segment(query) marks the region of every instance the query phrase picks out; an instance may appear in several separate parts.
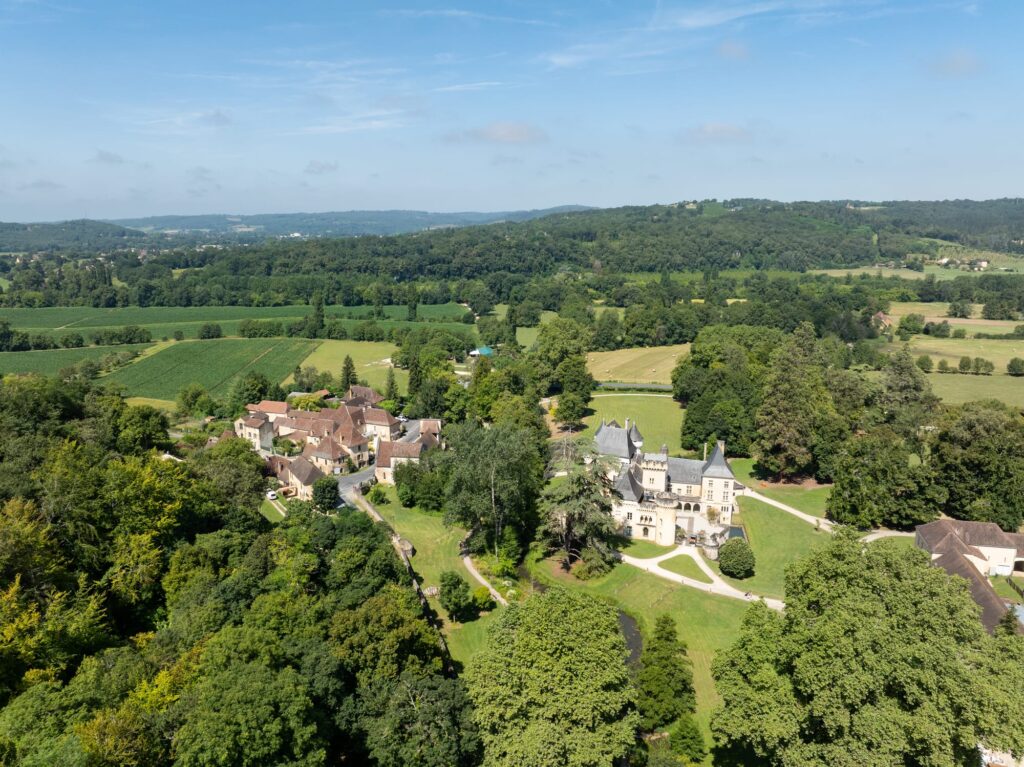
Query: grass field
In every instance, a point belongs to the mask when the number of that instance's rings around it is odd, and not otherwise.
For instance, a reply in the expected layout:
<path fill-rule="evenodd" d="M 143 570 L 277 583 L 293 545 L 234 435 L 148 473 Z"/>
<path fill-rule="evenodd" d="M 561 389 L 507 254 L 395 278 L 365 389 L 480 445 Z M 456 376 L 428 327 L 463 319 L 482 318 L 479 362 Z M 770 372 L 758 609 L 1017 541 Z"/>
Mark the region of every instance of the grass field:
<path fill-rule="evenodd" d="M 592 352 L 587 355 L 588 369 L 596 380 L 602 381 L 667 384 L 671 383 L 671 373 L 678 359 L 689 352 L 689 344 L 672 345 L 674 346 L 629 348 L 606 352 Z"/>
<path fill-rule="evenodd" d="M 662 443 L 668 445 L 671 455 L 680 454 L 680 433 L 684 411 L 669 395 L 635 394 L 599 394 L 594 396 L 589 405 L 592 412 L 584 420 L 586 427 L 584 434 L 591 436 L 603 417 L 606 421 L 616 420 L 623 427 L 627 417 L 635 421 L 644 439 L 644 449 L 649 452 L 661 450 Z"/>
<path fill-rule="evenodd" d="M 378 513 L 402 536 L 413 544 L 416 552 L 412 558 L 413 568 L 419 576 L 423 587 L 439 586 L 441 573 L 447 570 L 456 571 L 470 583 L 471 590 L 479 584 L 471 580 L 458 554 L 459 542 L 466 532 L 458 528 L 449 528 L 444 525 L 440 516 L 425 513 L 416 508 L 405 509 L 398 501 L 395 486 L 384 486 L 390 503 L 377 505 Z M 437 614 L 444 619 L 445 633 L 453 658 L 464 664 L 483 646 L 486 639 L 486 626 L 494 618 L 495 612 L 465 624 L 451 623 L 435 596 L 428 599 Z"/>
<path fill-rule="evenodd" d="M 308 304 L 276 307 L 209 306 L 203 307 L 127 307 L 108 309 L 85 307 L 53 307 L 33 309 L 20 308 L 0 309 L 0 320 L 7 320 L 16 329 L 58 337 L 71 332 L 79 332 L 88 340 L 91 334 L 106 329 L 119 328 L 125 325 L 138 325 L 149 330 L 155 339 L 173 336 L 176 331 L 181 331 L 186 338 L 195 338 L 200 327 L 206 322 L 214 322 L 220 325 L 225 336 L 237 336 L 239 324 L 246 319 L 280 321 L 286 325 L 304 318 L 312 311 Z M 455 304 L 418 307 L 419 317 L 434 326 L 455 330 L 474 332 L 472 326 L 456 321 L 465 311 Z M 324 309 L 327 320 L 337 319 L 350 331 L 372 313 L 372 307 L 329 306 Z M 385 306 L 385 318 L 375 322 L 386 331 L 398 327 L 423 326 L 406 320 L 406 306 Z"/>
<path fill-rule="evenodd" d="M 831 485 L 812 487 L 807 487 L 795 485 L 790 487 L 765 487 L 760 480 L 753 476 L 753 459 L 745 458 L 733 458 L 728 461 L 737 480 L 763 495 L 791 506 L 799 510 L 817 517 L 825 517 L 825 504 L 831 491 Z"/>
<path fill-rule="evenodd" d="M 823 274 L 838 278 L 844 278 L 849 274 L 855 278 L 864 274 L 871 276 L 896 277 L 911 280 L 920 280 L 931 274 L 935 276 L 937 280 L 949 280 L 966 273 L 931 265 L 927 265 L 924 272 L 919 272 L 903 268 L 896 269 L 885 267 L 875 267 L 871 266 L 835 269 L 808 270 L 808 274 Z"/>
<path fill-rule="evenodd" d="M 706 741 L 710 745 L 709 723 L 713 709 L 720 701 L 711 674 L 711 663 L 716 653 L 726 648 L 733 642 L 747 607 L 742 601 L 712 595 L 692 588 L 677 585 L 621 563 L 607 575 L 583 582 L 569 575 L 560 575 L 548 560 L 527 562 L 531 570 L 542 581 L 554 582 L 595 595 L 612 603 L 637 619 L 644 634 L 649 635 L 658 616 L 666 613 L 676 619 L 680 637 L 687 643 L 689 657 L 692 662 L 697 704 L 696 718 L 701 725 Z"/>
<path fill-rule="evenodd" d="M 0 353 L 0 375 L 11 373 L 37 373 L 48 376 L 57 375 L 60 370 L 87 359 L 97 361 L 108 355 L 130 350 L 140 352 L 150 348 L 147 344 L 95 347 L 86 347 L 75 349 L 65 349 Z"/>
<path fill-rule="evenodd" d="M 982 304 L 972 304 L 972 317 L 965 319 L 947 317 L 949 303 L 943 302 L 892 302 L 888 313 L 897 325 L 900 318 L 912 313 L 924 316 L 925 320 L 937 322 L 948 321 L 951 327 L 964 329 L 967 335 L 972 337 L 977 332 L 996 334 L 1002 334 L 1011 332 L 1022 322 L 1010 320 L 987 320 L 982 318 Z"/>
<path fill-rule="evenodd" d="M 990 581 L 998 596 L 1004 599 L 1008 599 L 1018 604 L 1023 603 L 1021 597 L 1006 581 L 1006 576 L 991 576 Z M 1014 576 L 1014 582 L 1024 589 L 1024 576 Z"/>
<path fill-rule="evenodd" d="M 232 386 L 239 377 L 250 372 L 262 373 L 272 381 L 282 381 L 306 358 L 319 342 L 302 339 L 219 339 L 203 341 L 189 341 L 173 344 L 156 354 L 139 360 L 103 378 L 103 382 L 123 385 L 129 395 L 165 400 L 174 400 L 181 389 L 192 383 L 200 383 L 214 397 L 223 397 L 229 394 Z"/>
<path fill-rule="evenodd" d="M 269 521 L 272 523 L 277 523 L 284 519 L 284 515 L 268 500 L 264 499 L 261 503 L 259 510 L 262 515 Z"/>
<path fill-rule="evenodd" d="M 670 549 L 648 541 L 633 539 L 622 549 L 622 553 L 636 558 L 645 559 L 654 558 L 666 554 Z"/>
<path fill-rule="evenodd" d="M 756 559 L 755 576 L 742 580 L 722 576 L 724 580 L 739 589 L 749 590 L 755 594 L 780 598 L 784 597 L 784 570 L 787 565 L 825 544 L 830 536 L 825 532 L 815 530 L 811 525 L 783 511 L 753 499 L 740 497 L 739 502 L 741 510 L 739 524 L 743 525 Z M 717 562 L 709 562 L 714 569 L 718 570 Z"/>
<path fill-rule="evenodd" d="M 935 394 L 948 404 L 961 404 L 965 402 L 986 399 L 996 399 L 1012 407 L 1024 408 L 1024 379 L 1011 377 L 1006 375 L 980 376 L 945 374 L 933 374 L 928 376 Z"/>
<path fill-rule="evenodd" d="M 943 358 L 955 368 L 962 356 L 981 357 L 991 361 L 995 366 L 994 375 L 1006 375 L 1006 366 L 1009 360 L 1014 357 L 1024 358 L 1024 339 L 1003 340 L 938 338 L 924 335 L 914 335 L 908 344 L 915 357 L 924 354 L 931 356 L 935 365 Z"/>
<path fill-rule="evenodd" d="M 661 567 L 674 573 L 696 580 L 706 583 L 711 583 L 711 580 L 700 568 L 689 555 L 683 554 L 658 563 Z"/>
<path fill-rule="evenodd" d="M 359 378 L 367 380 L 370 385 L 383 388 L 389 365 L 387 361 L 396 350 L 396 346 L 389 342 L 374 342 L 323 340 L 301 363 L 301 367 L 313 366 L 320 371 L 329 371 L 336 377 L 340 374 L 345 356 L 352 356 Z M 400 390 L 404 391 L 407 386 L 408 374 L 406 370 L 396 369 L 395 374 Z"/>

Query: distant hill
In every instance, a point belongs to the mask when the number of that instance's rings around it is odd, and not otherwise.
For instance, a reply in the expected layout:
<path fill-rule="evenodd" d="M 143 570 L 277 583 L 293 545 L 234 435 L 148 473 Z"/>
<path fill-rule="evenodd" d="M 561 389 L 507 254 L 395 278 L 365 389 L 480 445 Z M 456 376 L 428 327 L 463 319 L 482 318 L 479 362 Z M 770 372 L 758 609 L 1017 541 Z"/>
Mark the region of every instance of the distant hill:
<path fill-rule="evenodd" d="M 404 210 L 238 215 L 174 215 L 112 220 L 114 224 L 156 234 L 204 235 L 217 238 L 260 239 L 268 237 L 286 237 L 295 234 L 305 237 L 336 237 L 358 235 L 389 235 L 415 232 L 438 228 L 459 227 L 500 222 L 520 222 L 553 214 L 589 210 L 583 206 L 561 206 L 547 209 L 523 211 L 438 213 Z"/>
<path fill-rule="evenodd" d="M 32 252 L 44 250 L 77 250 L 94 252 L 100 250 L 123 248 L 144 242 L 147 236 L 142 232 L 111 223 L 82 219 L 57 223 L 0 223 L 0 252 Z"/>

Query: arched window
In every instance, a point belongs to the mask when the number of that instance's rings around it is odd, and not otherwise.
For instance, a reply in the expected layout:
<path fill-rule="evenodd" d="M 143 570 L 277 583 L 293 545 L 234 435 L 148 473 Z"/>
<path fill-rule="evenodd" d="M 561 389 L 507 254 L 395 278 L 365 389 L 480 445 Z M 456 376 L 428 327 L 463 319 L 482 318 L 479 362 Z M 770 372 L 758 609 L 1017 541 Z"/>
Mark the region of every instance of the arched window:
<path fill-rule="evenodd" d="M 642 536 L 646 538 L 647 536 L 648 538 L 648 527 L 643 527 L 642 530 Z"/>
<path fill-rule="evenodd" d="M 700 505 L 701 504 L 697 503 L 693 505 L 693 511 L 698 512 L 700 512 Z"/>
<path fill-rule="evenodd" d="M 691 511 L 692 509 L 691 503 L 686 502 L 688 503 L 684 503 L 683 508 L 684 511 Z"/>

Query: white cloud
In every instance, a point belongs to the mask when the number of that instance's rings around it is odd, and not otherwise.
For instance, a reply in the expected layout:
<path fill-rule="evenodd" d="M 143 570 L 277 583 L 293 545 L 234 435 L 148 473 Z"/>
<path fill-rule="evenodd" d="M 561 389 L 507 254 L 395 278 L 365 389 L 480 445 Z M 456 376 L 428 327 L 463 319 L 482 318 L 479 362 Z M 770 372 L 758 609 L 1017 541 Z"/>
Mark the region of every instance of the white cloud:
<path fill-rule="evenodd" d="M 546 133 L 541 129 L 528 123 L 499 121 L 491 123 L 485 126 L 450 133 L 445 136 L 445 140 L 452 143 L 480 142 L 511 145 L 539 143 L 547 139 Z"/>
<path fill-rule="evenodd" d="M 502 83 L 494 81 L 483 81 L 479 82 L 473 82 L 457 84 L 435 88 L 433 92 L 457 92 L 478 91 L 500 86 Z"/>

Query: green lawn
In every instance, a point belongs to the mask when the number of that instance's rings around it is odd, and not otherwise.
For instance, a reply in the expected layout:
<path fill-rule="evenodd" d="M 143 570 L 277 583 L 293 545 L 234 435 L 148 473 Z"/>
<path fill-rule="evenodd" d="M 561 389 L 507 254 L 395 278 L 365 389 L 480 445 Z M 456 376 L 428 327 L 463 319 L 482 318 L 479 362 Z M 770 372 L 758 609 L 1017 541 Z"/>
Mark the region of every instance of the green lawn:
<path fill-rule="evenodd" d="M 302 367 L 312 366 L 321 371 L 331 372 L 336 378 L 340 375 L 345 356 L 351 356 L 356 367 L 356 372 L 360 379 L 365 379 L 370 385 L 383 389 L 386 379 L 390 358 L 398 348 L 390 342 L 374 342 L 343 340 L 323 340 L 301 364 Z M 407 387 L 408 373 L 401 369 L 395 369 L 395 376 L 400 390 L 404 391 Z"/>
<path fill-rule="evenodd" d="M 414 507 L 408 509 L 401 506 L 394 486 L 383 485 L 390 503 L 377 505 L 377 510 L 399 535 L 412 543 L 415 549 L 412 564 L 420 579 L 422 587 L 439 586 L 441 573 L 447 570 L 455 571 L 468 581 L 472 590 L 480 585 L 469 576 L 458 554 L 459 543 L 466 532 L 458 528 L 449 528 L 444 525 L 440 515 L 425 513 Z M 497 611 L 465 624 L 452 623 L 434 596 L 429 600 L 435 611 L 444 621 L 446 639 L 453 658 L 464 664 L 483 646 L 486 636 L 486 627 Z"/>
<path fill-rule="evenodd" d="M 745 458 L 731 458 L 729 463 L 737 480 L 759 493 L 811 515 L 824 518 L 826 502 L 831 491 L 831 485 L 812 487 L 795 486 L 789 487 L 764 487 L 759 479 L 753 476 L 753 459 Z"/>
<path fill-rule="evenodd" d="M 928 375 L 934 393 L 948 404 L 961 404 L 965 402 L 987 399 L 996 399 L 1012 407 L 1024 408 L 1024 378 L 1001 375 L 981 376 L 933 373 Z"/>
<path fill-rule="evenodd" d="M 664 561 L 660 563 L 661 567 L 674 573 L 696 580 L 706 583 L 712 583 L 711 579 L 706 575 L 689 555 L 683 554 Z"/>
<path fill-rule="evenodd" d="M 622 549 L 622 553 L 634 557 L 644 559 L 654 558 L 669 553 L 670 548 L 658 545 L 649 541 L 639 540 L 633 539 Z"/>
<path fill-rule="evenodd" d="M 272 523 L 277 523 L 284 519 L 284 515 L 268 500 L 264 499 L 261 503 L 259 511 L 266 519 Z"/>
<path fill-rule="evenodd" d="M 637 619 L 643 632 L 648 635 L 660 614 L 668 614 L 675 618 L 681 639 L 686 642 L 693 669 L 697 703 L 696 717 L 702 728 L 707 744 L 711 743 L 709 725 L 712 711 L 720 702 L 711 674 L 711 664 L 715 654 L 731 644 L 738 630 L 747 605 L 741 601 L 712 595 L 695 589 L 675 584 L 624 564 L 618 565 L 607 575 L 588 581 L 580 581 L 569 575 L 555 576 L 549 560 L 528 560 L 528 566 L 539 580 L 558 583 L 593 594 L 612 603 Z"/>
<path fill-rule="evenodd" d="M 48 376 L 55 376 L 62 369 L 87 359 L 97 361 L 108 355 L 129 351 L 141 352 L 151 347 L 146 343 L 145 344 L 127 345 L 32 351 L 12 352 L 0 352 L 0 375 L 11 373 L 37 373 Z"/>
<path fill-rule="evenodd" d="M 784 570 L 786 566 L 826 543 L 829 537 L 829 533 L 815 530 L 812 526 L 788 513 L 753 499 L 741 497 L 739 501 L 741 509 L 740 522 L 744 527 L 756 559 L 755 576 L 742 580 L 722 576 L 728 583 L 744 591 L 748 590 L 759 595 L 780 598 L 784 597 Z M 717 572 L 718 563 L 711 561 L 711 565 Z"/>
<path fill-rule="evenodd" d="M 684 411 L 670 395 L 635 394 L 596 394 L 589 404 L 591 412 L 584 420 L 586 427 L 584 433 L 591 436 L 603 417 L 607 421 L 615 420 L 624 427 L 626 417 L 635 421 L 644 439 L 643 449 L 648 452 L 658 452 L 665 443 L 673 455 L 681 455 L 680 434 Z"/>
<path fill-rule="evenodd" d="M 226 397 L 237 379 L 250 372 L 262 373 L 272 381 L 283 381 L 301 361 L 308 357 L 319 342 L 302 339 L 217 339 L 202 341 L 189 341 L 172 344 L 155 354 L 145 357 L 102 378 L 102 382 L 124 385 L 129 395 L 167 400 L 174 400 L 181 389 L 192 383 L 200 383 L 215 397 Z"/>
<path fill-rule="evenodd" d="M 991 576 L 990 580 L 998 596 L 1002 598 L 1011 600 L 1016 603 L 1020 603 L 1023 601 L 1021 597 L 1006 581 L 1006 576 Z M 1022 588 L 1024 588 L 1024 577 L 1015 576 L 1014 581 Z"/>

